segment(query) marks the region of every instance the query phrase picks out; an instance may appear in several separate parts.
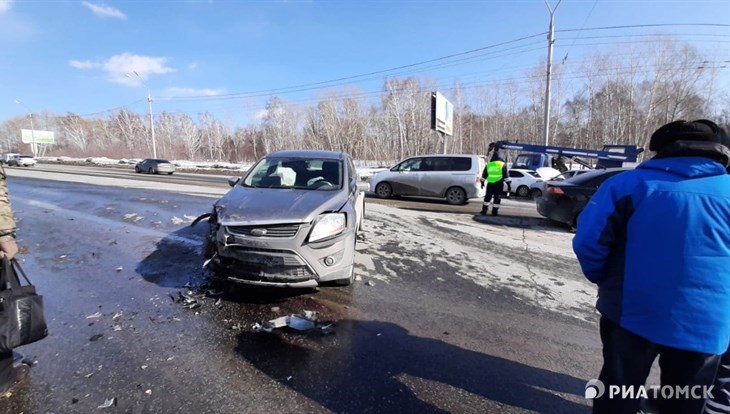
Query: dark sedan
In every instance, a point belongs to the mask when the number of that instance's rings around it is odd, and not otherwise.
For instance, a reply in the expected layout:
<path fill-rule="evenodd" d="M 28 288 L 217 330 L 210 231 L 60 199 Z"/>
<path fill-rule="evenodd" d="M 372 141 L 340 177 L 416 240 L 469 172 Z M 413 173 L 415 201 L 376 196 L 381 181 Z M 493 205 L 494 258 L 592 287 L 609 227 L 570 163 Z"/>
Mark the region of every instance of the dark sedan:
<path fill-rule="evenodd" d="M 145 159 L 135 165 L 135 172 L 140 173 L 145 172 L 151 174 L 158 174 L 165 173 L 171 175 L 175 172 L 175 168 L 173 164 L 166 160 L 162 159 Z"/>
<path fill-rule="evenodd" d="M 567 180 L 561 181 L 548 182 L 545 195 L 537 203 L 537 209 L 540 214 L 549 219 L 567 224 L 573 228 L 577 227 L 577 219 L 589 200 L 605 180 L 622 172 L 629 170 L 629 168 L 608 168 L 587 172 Z"/>

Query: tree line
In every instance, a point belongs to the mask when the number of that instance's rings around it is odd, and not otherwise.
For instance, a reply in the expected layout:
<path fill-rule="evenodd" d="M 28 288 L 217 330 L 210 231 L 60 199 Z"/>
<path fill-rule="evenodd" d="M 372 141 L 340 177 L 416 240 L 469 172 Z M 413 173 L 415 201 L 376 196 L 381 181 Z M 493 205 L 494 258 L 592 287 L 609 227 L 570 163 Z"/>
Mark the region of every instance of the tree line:
<path fill-rule="evenodd" d="M 247 125 L 233 127 L 207 111 L 194 116 L 184 112 L 161 112 L 154 116 L 158 157 L 162 158 L 237 162 L 254 160 L 272 151 L 287 149 L 311 149 L 345 151 L 356 159 L 387 163 L 412 155 L 442 152 L 441 137 L 430 129 L 430 92 L 440 90 L 454 105 L 454 134 L 447 140 L 448 152 L 486 154 L 489 142 L 505 140 L 542 144 L 545 72 L 543 63 L 519 78 L 483 83 L 440 85 L 425 77 L 386 78 L 377 96 L 351 88 L 329 89 L 310 104 L 295 104 L 277 96 L 270 97 L 261 116 Z M 550 144 L 582 148 L 600 148 L 605 144 L 634 144 L 647 148 L 650 134 L 663 124 L 678 119 L 709 118 L 726 127 L 730 126 L 729 73 L 689 44 L 663 38 L 649 47 L 626 47 L 592 55 L 579 65 L 554 64 Z M 46 155 L 79 157 L 96 156 L 142 158 L 151 156 L 150 132 L 147 115 L 123 108 L 104 115 L 83 117 L 73 113 L 62 115 L 48 113 L 34 114 L 35 128 L 55 131 L 56 144 L 46 149 Z M 20 140 L 20 128 L 29 128 L 27 119 L 22 116 L 6 120 L 0 126 L 0 142 L 3 152 L 28 152 Z"/>

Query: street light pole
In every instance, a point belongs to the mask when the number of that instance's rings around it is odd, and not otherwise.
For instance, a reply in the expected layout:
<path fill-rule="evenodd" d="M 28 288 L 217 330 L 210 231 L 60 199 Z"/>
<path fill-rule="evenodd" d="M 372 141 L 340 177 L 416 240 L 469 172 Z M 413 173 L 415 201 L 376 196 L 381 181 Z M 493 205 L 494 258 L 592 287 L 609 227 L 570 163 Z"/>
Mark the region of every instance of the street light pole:
<path fill-rule="evenodd" d="M 151 91 L 149 87 L 142 79 L 138 72 L 133 71 L 134 74 L 147 89 L 147 95 L 149 114 L 149 120 L 151 135 L 153 155 L 153 158 L 157 158 L 155 132 L 153 118 L 152 102 Z M 131 74 L 126 74 L 127 77 L 132 78 Z"/>
<path fill-rule="evenodd" d="M 32 116 L 32 112 L 22 101 L 15 99 L 16 104 L 20 105 L 25 109 L 28 111 L 28 116 L 30 121 L 31 131 L 31 154 L 34 158 L 36 155 L 36 148 L 34 136 L 34 129 Z"/>
<path fill-rule="evenodd" d="M 543 131 L 544 145 L 548 147 L 549 139 L 550 118 L 551 88 L 552 66 L 552 60 L 554 40 L 554 13 L 562 0 L 558 1 L 555 8 L 551 8 L 547 0 L 544 0 L 550 14 L 549 30 L 548 35 L 548 46 L 546 91 L 545 95 L 544 114 L 544 129 Z"/>

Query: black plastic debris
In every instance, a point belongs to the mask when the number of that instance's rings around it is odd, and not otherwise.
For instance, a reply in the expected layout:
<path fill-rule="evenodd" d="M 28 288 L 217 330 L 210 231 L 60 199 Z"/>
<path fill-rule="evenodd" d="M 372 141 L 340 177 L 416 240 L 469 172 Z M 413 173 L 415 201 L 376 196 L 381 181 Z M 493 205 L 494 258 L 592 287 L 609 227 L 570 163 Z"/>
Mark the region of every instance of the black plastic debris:
<path fill-rule="evenodd" d="M 102 334 L 95 334 L 89 338 L 89 341 L 94 342 L 102 338 L 103 338 L 104 335 Z"/>
<path fill-rule="evenodd" d="M 80 401 L 76 398 L 72 398 L 71 403 L 71 404 L 75 404 L 79 402 Z"/>
<path fill-rule="evenodd" d="M 209 297 L 218 297 L 223 295 L 224 293 L 223 291 L 212 289 L 210 289 L 205 291 L 205 295 Z"/>

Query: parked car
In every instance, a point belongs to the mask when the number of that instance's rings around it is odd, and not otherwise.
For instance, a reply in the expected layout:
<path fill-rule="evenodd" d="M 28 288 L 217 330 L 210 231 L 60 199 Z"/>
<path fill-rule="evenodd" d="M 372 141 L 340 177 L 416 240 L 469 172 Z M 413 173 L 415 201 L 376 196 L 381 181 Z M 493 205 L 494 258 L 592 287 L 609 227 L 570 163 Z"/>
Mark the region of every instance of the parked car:
<path fill-rule="evenodd" d="M 171 175 L 176 171 L 174 165 L 167 160 L 161 159 L 145 159 L 135 165 L 135 172 L 140 173 L 145 172 L 151 174 L 156 174 L 165 173 Z"/>
<path fill-rule="evenodd" d="M 537 181 L 533 183 L 530 187 L 530 194 L 531 198 L 536 199 L 541 198 L 546 191 L 546 185 L 552 181 L 563 181 L 582 174 L 593 170 L 587 169 L 582 170 L 571 170 L 561 173 L 549 180 Z"/>
<path fill-rule="evenodd" d="M 0 164 L 8 164 L 8 161 L 14 157 L 15 156 L 20 154 L 14 153 L 5 153 L 0 156 Z"/>
<path fill-rule="evenodd" d="M 381 198 L 388 198 L 396 196 L 414 196 L 446 198 L 447 202 L 455 205 L 467 203 L 470 198 L 484 197 L 484 190 L 481 185 L 481 177 L 486 161 L 478 155 L 428 155 L 407 158 L 388 170 L 376 173 L 372 178 L 370 184 L 371 191 Z"/>
<path fill-rule="evenodd" d="M 631 168 L 609 168 L 590 171 L 562 181 L 554 181 L 547 183 L 546 193 L 537 203 L 537 211 L 543 216 L 549 219 L 567 224 L 576 229 L 578 216 L 603 182 L 609 178 Z"/>
<path fill-rule="evenodd" d="M 37 165 L 37 160 L 30 155 L 15 155 L 7 161 L 8 166 L 12 166 L 29 167 Z"/>
<path fill-rule="evenodd" d="M 519 169 L 511 169 L 508 171 L 510 179 L 510 185 L 511 191 L 520 197 L 530 197 L 530 187 L 533 183 L 545 181 L 546 180 L 536 172 L 531 170 Z M 507 191 L 507 187 L 505 183 L 505 191 Z"/>
<path fill-rule="evenodd" d="M 346 153 L 318 151 L 283 151 L 270 154 L 259 160 L 242 178 L 232 177 L 228 182 L 233 188 L 214 204 L 214 208 L 208 220 L 210 228 L 204 246 L 204 254 L 217 275 L 229 281 L 266 286 L 312 287 L 327 282 L 349 286 L 354 280 L 354 266 L 356 237 L 362 227 L 364 218 L 364 191 L 369 187 L 359 181 L 353 162 Z"/>

